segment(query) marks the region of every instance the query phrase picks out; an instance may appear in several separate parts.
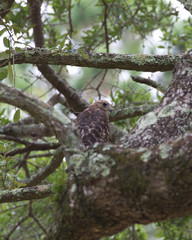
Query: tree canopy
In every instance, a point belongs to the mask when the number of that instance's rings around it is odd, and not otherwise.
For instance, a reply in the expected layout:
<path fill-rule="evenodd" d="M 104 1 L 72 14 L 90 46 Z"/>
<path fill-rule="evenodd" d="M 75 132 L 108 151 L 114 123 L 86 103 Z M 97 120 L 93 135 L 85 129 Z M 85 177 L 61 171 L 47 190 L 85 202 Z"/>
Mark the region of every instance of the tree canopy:
<path fill-rule="evenodd" d="M 192 1 L 138 0 L 99 0 L 95 1 L 83 0 L 2 0 L 0 4 L 0 171 L 0 239 L 21 239 L 94 240 L 98 239 L 135 240 L 156 239 L 173 240 L 177 239 L 188 240 L 192 239 L 191 225 L 192 203 L 191 185 L 192 181 L 192 71 Z M 109 115 L 110 125 L 110 139 L 108 143 L 95 145 L 88 149 L 84 147 L 75 124 L 76 116 L 97 99 L 107 100 L 113 105 L 114 111 Z"/>

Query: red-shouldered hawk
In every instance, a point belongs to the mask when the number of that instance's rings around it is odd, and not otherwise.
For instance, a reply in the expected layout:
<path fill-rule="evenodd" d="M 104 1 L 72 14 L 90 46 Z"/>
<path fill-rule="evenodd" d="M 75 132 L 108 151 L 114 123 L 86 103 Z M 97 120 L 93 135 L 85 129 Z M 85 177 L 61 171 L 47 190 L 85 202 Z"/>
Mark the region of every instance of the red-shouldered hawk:
<path fill-rule="evenodd" d="M 76 120 L 76 124 L 80 132 L 82 140 L 85 146 L 88 147 L 92 146 L 93 144 L 97 142 L 102 143 L 107 142 L 109 139 L 109 131 L 110 133 L 109 122 L 108 111 L 112 111 L 112 107 L 111 106 L 107 101 L 102 100 L 98 101 L 97 101 L 91 105 L 78 115 L 77 119 Z"/>

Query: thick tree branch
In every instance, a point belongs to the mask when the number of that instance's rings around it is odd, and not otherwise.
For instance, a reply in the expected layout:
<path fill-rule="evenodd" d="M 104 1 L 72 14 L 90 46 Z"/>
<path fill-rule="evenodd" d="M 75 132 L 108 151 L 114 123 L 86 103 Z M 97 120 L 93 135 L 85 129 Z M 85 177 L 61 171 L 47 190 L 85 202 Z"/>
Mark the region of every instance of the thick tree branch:
<path fill-rule="evenodd" d="M 61 198 L 52 228 L 47 239 L 68 240 L 66 239 L 81 240 L 95 240 L 107 235 L 111 235 L 124 229 L 136 223 L 144 224 L 192 214 L 192 193 L 191 189 L 192 179 L 192 138 L 191 129 L 192 116 L 191 112 L 192 100 L 192 84 L 191 79 L 192 51 L 188 52 L 177 65 L 173 74 L 173 80 L 159 106 L 142 118 L 136 127 L 128 135 L 123 137 L 122 142 L 117 145 L 94 146 L 94 148 L 87 153 L 73 154 L 69 160 L 69 177 L 70 181 L 65 189 Z M 88 226 L 83 228 L 80 226 Z"/>
<path fill-rule="evenodd" d="M 109 118 L 110 122 L 121 120 L 129 118 L 138 116 L 142 116 L 149 112 L 150 112 L 155 109 L 156 106 L 157 108 L 157 104 L 152 104 L 154 105 L 144 105 L 129 107 L 123 109 L 115 110 L 111 113 Z"/>
<path fill-rule="evenodd" d="M 21 119 L 21 121 L 19 121 L 19 124 L 9 124 L 5 126 L 0 128 L 0 133 L 2 133 L 6 135 L 11 137 L 13 136 L 16 138 L 22 137 L 22 138 L 26 137 L 33 138 L 49 137 L 53 136 L 54 134 L 53 130 L 49 128 L 42 124 L 23 124 Z"/>
<path fill-rule="evenodd" d="M 163 142 L 167 141 L 172 138 L 176 138 L 184 133 L 192 130 L 191 126 L 192 116 L 191 112 L 192 100 L 192 84 L 191 77 L 192 55 L 192 51 L 189 51 L 177 64 L 173 73 L 173 79 L 171 83 L 159 105 L 154 111 L 147 114 L 139 120 L 137 124 L 133 130 L 125 141 L 127 146 L 132 147 L 142 147 L 155 145 Z"/>
<path fill-rule="evenodd" d="M 192 213 L 192 193 L 191 189 L 192 179 L 191 169 L 192 165 L 192 133 L 174 141 L 151 148 L 127 149 L 112 145 L 100 146 L 94 151 L 92 150 L 88 153 L 81 153 L 71 156 L 69 164 L 71 169 L 70 178 L 67 189 L 62 196 L 53 226 L 54 232 L 50 232 L 48 239 L 69 240 L 67 239 L 80 240 L 95 240 L 107 235 L 111 235 L 124 229 L 136 223 L 142 224 L 146 224 L 177 217 L 181 217 Z"/>
<path fill-rule="evenodd" d="M 14 2 L 14 0 L 1 0 L 0 7 L 0 17 L 3 18 L 5 17 L 7 13 L 11 10 L 12 5 Z"/>
<path fill-rule="evenodd" d="M 44 40 L 43 25 L 41 19 L 40 10 L 41 12 L 41 7 L 43 0 L 28 0 L 27 2 L 30 7 L 31 17 L 31 22 L 33 25 L 33 34 L 36 48 L 37 47 L 44 47 Z"/>
<path fill-rule="evenodd" d="M 11 190 L 6 190 L 1 192 L 0 195 L 0 203 L 13 202 L 28 200 L 34 199 L 38 199 L 45 198 L 53 194 L 52 190 L 51 189 L 52 185 L 41 185 L 37 186 L 24 188 L 20 188 Z"/>
<path fill-rule="evenodd" d="M 56 73 L 54 69 L 49 66 L 45 64 L 38 64 L 38 69 L 43 75 L 47 80 L 49 82 L 61 93 L 64 95 L 67 101 L 67 104 L 70 110 L 71 107 L 72 112 L 74 111 L 79 113 L 80 112 L 84 110 L 88 105 L 87 103 L 67 82 L 66 80 L 62 78 Z"/>
<path fill-rule="evenodd" d="M 71 122 L 65 115 L 64 115 L 60 112 L 56 111 L 53 107 L 30 95 L 22 92 L 21 91 L 14 88 L 9 87 L 1 83 L 0 84 L 0 101 L 6 103 L 16 106 L 21 109 L 26 111 L 32 115 L 34 117 L 45 124 L 47 127 L 52 129 L 57 137 L 60 141 L 64 141 L 64 138 L 68 129 L 67 125 L 72 123 Z"/>
<path fill-rule="evenodd" d="M 116 68 L 129 70 L 144 71 L 150 72 L 163 71 L 171 71 L 182 56 L 180 55 L 138 55 L 116 54 L 94 53 L 96 52 L 90 53 L 86 53 L 87 58 L 78 53 L 76 54 L 69 53 L 61 50 L 56 50 L 52 52 L 46 49 L 32 49 L 24 50 L 23 48 L 22 52 L 15 51 L 14 56 L 14 63 L 17 64 L 27 63 L 36 64 L 43 64 L 64 65 L 68 65 L 86 67 L 90 67 L 104 69 L 112 69 Z M 0 59 L 0 66 L 2 67 L 8 65 L 9 57 L 4 57 Z M 11 58 L 10 60 L 12 64 L 13 63 Z"/>
<path fill-rule="evenodd" d="M 186 10 L 188 10 L 192 15 L 192 4 L 191 0 L 178 0 L 179 2 L 183 4 Z"/>

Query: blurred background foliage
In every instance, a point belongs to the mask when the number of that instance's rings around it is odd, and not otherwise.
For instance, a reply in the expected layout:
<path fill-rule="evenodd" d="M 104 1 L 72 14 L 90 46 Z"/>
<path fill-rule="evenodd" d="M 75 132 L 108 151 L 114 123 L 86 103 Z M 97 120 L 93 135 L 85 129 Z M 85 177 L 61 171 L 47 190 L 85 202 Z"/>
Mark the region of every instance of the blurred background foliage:
<path fill-rule="evenodd" d="M 192 48 L 192 19 L 189 13 L 175 0 L 118 0 L 98 0 L 94 1 L 86 0 L 44 0 L 41 11 L 46 48 L 55 49 L 64 49 L 68 51 L 75 51 L 80 48 L 89 51 L 128 54 L 177 54 L 185 52 Z M 131 79 L 130 75 L 138 75 L 150 78 L 168 88 L 172 76 L 171 72 L 146 73 L 122 70 L 104 70 L 66 66 L 53 66 L 56 71 L 64 78 L 89 102 L 102 98 L 106 99 L 112 103 L 116 109 L 131 106 L 156 103 L 160 101 L 163 95 L 155 89 L 145 85 L 136 83 Z M 66 166 L 65 160 L 59 168 L 43 182 L 46 183 L 55 183 L 55 197 L 41 200 L 2 204 L 0 206 L 0 239 L 44 239 L 46 233 L 54 213 L 54 203 L 59 197 L 59 193 L 65 183 L 66 176 L 65 171 Z M 25 0 L 16 0 L 11 10 L 0 23 L 0 50 L 9 52 L 15 50 L 20 51 L 20 48 L 34 47 L 32 26 L 30 19 L 30 11 Z M 175 240 L 192 240 L 192 217 L 187 217 L 144 226 L 136 224 L 122 232 L 102 240 L 112 239 L 117 240 L 144 240 L 148 239 Z M 16 180 L 26 178 L 26 173 L 21 166 L 23 159 L 27 157 L 29 175 L 36 173 L 48 164 L 55 150 L 36 151 L 27 156 L 17 155 L 13 157 L 6 157 L 0 154 L 0 190 L 13 189 L 19 187 L 21 183 Z M 0 69 L 0 80 L 32 94 L 46 101 L 56 92 L 52 87 L 42 76 L 35 66 L 24 64 L 9 68 L 5 67 Z M 16 122 L 21 118 L 26 117 L 26 113 L 6 104 L 0 104 L 0 126 L 12 122 Z M 0 140 L 0 152 L 8 152 L 23 145 L 17 143 Z M 117 125 L 129 131 L 133 128 L 139 117 L 116 122 Z M 64 106 L 55 106 L 65 112 L 70 117 L 75 118 Z M 55 141 L 52 137 L 38 140 L 40 142 Z"/>

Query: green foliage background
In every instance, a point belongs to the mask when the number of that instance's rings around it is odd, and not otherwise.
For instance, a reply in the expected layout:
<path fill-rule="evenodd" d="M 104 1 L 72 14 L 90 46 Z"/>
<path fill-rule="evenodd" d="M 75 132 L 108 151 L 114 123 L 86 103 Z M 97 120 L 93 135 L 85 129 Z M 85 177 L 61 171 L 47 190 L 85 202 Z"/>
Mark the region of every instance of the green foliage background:
<path fill-rule="evenodd" d="M 172 54 L 185 52 L 192 48 L 192 18 L 181 19 L 178 14 L 180 9 L 175 9 L 170 1 L 141 0 L 105 0 L 108 6 L 107 14 L 108 42 L 110 52 L 132 54 L 145 53 L 158 54 L 160 50 Z M 68 51 L 75 51 L 80 47 L 86 51 L 106 52 L 106 34 L 104 26 L 105 9 L 102 1 L 74 0 L 69 5 L 69 0 L 45 0 L 43 4 L 42 11 L 43 27 L 45 39 L 45 47 L 53 49 L 64 49 Z M 101 97 L 113 102 L 114 108 L 154 103 L 160 101 L 162 95 L 150 88 L 132 81 L 129 75 L 137 75 L 141 73 L 124 71 L 125 78 L 121 77 L 122 71 L 114 70 L 102 70 L 87 68 L 73 68 L 62 66 L 53 66 L 62 76 L 90 102 Z M 0 239 L 4 239 L 12 231 L 9 239 L 44 239 L 45 235 L 43 228 L 47 229 L 54 213 L 55 202 L 59 198 L 59 194 L 65 182 L 65 161 L 57 171 L 46 179 L 45 183 L 55 183 L 55 197 L 29 203 L 26 201 L 18 203 L 9 203 L 0 205 Z M 14 3 L 13 7 L 0 25 L 0 36 L 3 40 L 2 43 L 3 49 L 7 49 L 7 54 L 11 51 L 26 47 L 34 46 L 32 28 L 29 17 L 30 13 L 26 1 L 19 0 Z M 125 240 L 130 239 L 142 240 L 149 239 L 175 240 L 177 239 L 188 240 L 192 239 L 191 222 L 191 216 L 179 219 L 173 220 L 147 226 L 135 225 L 118 234 L 103 239 Z M 0 80 L 47 100 L 55 92 L 36 70 L 34 66 L 23 64 L 24 65 L 0 69 Z M 21 144 L 0 140 L 0 190 L 13 189 L 22 186 L 18 179 L 26 178 L 24 170 L 18 166 L 22 160 L 22 156 L 5 157 L 3 153 L 22 146 Z M 23 112 L 5 104 L 0 104 L 0 125 L 3 126 L 8 123 L 17 121 L 26 116 Z M 38 155 L 46 152 L 36 151 L 28 161 L 30 174 L 34 174 L 49 163 L 54 151 L 47 151 L 48 156 L 38 157 Z M 129 131 L 133 128 L 139 117 L 116 122 L 117 125 Z M 166 86 L 170 83 L 171 73 L 150 75 Z M 154 35 L 157 30 L 161 33 L 161 41 L 152 44 Z M 69 11 L 71 11 L 71 19 L 72 25 L 69 24 Z M 70 43 L 68 36 L 78 42 Z M 69 112 L 59 106 L 64 112 L 70 116 Z M 44 141 L 55 140 L 47 137 Z M 20 222 L 20 227 L 14 232 Z M 26 215 L 30 217 L 25 220 Z"/>

